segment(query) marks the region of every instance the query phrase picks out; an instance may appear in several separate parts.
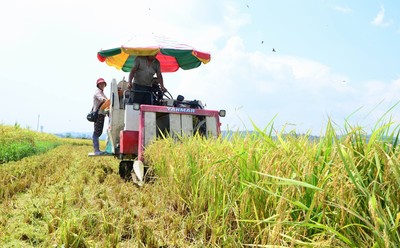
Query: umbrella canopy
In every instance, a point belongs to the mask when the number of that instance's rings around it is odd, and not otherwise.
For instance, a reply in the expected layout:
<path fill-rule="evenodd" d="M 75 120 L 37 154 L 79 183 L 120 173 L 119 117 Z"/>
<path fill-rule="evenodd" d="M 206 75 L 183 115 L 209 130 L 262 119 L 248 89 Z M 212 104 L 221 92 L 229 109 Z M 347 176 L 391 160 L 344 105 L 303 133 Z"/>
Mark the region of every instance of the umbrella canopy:
<path fill-rule="evenodd" d="M 205 64 L 209 62 L 211 58 L 210 53 L 201 52 L 196 50 L 190 46 L 173 41 L 164 37 L 154 35 L 149 37 L 135 37 L 124 44 L 118 47 L 105 50 L 100 50 L 97 54 L 98 60 L 125 72 L 129 72 L 132 68 L 134 60 L 138 56 L 155 56 L 160 62 L 162 72 L 175 72 L 180 68 L 184 70 L 187 70 L 199 67 L 202 63 Z"/>

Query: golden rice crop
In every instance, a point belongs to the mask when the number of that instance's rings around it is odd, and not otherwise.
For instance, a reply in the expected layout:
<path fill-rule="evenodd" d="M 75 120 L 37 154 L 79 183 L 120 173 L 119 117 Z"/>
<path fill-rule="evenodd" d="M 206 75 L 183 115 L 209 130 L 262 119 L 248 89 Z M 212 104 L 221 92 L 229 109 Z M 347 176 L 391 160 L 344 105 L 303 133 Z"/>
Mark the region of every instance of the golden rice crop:
<path fill-rule="evenodd" d="M 229 138 L 208 139 L 198 136 L 183 139 L 178 142 L 168 138 L 154 142 L 145 150 L 145 162 L 150 168 L 151 179 L 141 188 L 121 179 L 118 174 L 118 160 L 112 157 L 86 157 L 91 150 L 90 141 L 69 141 L 45 153 L 4 164 L 0 167 L 0 247 L 218 247 L 266 247 L 271 246 L 312 247 L 395 247 L 400 241 L 400 196 L 399 191 L 400 179 L 398 139 L 399 129 L 391 123 L 378 126 L 368 137 L 361 128 L 346 126 L 344 133 L 338 133 L 329 122 L 323 136 L 316 140 L 308 135 L 297 135 L 293 132 L 277 132 L 271 127 L 244 135 L 234 135 Z"/>

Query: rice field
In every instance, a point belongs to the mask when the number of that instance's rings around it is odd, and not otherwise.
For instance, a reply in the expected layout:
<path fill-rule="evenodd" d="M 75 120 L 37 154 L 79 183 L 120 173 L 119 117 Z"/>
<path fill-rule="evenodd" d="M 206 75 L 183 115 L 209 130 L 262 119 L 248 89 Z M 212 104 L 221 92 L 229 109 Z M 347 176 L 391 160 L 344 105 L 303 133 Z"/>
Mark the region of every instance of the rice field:
<path fill-rule="evenodd" d="M 363 128 L 346 126 L 340 131 L 329 122 L 324 135 L 315 140 L 309 135 L 297 135 L 293 132 L 277 131 L 271 126 L 243 135 L 234 135 L 228 138 L 206 139 L 199 136 L 182 139 L 179 143 L 169 138 L 155 142 L 145 150 L 145 163 L 149 166 L 147 183 L 141 188 L 121 179 L 118 174 L 119 160 L 109 157 L 89 158 L 86 154 L 92 150 L 90 142 L 83 140 L 67 141 L 44 153 L 5 163 L 0 165 L 0 247 L 396 247 L 400 242 L 400 190 L 399 150 L 398 146 L 399 128 L 392 123 L 378 125 L 368 136 Z"/>
<path fill-rule="evenodd" d="M 25 157 L 36 154 L 45 152 L 57 146 L 61 143 L 60 139 L 53 135 L 40 133 L 21 128 L 17 123 L 13 126 L 0 125 L 0 164 L 5 163 L 10 161 L 14 161 L 19 160 Z"/>

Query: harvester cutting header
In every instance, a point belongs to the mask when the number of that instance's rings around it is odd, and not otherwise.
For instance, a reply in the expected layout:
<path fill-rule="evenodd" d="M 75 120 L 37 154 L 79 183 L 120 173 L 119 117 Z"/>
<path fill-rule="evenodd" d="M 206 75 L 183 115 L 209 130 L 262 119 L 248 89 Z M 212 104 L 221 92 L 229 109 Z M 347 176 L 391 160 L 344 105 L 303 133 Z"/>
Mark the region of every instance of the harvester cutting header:
<path fill-rule="evenodd" d="M 225 116 L 225 110 L 206 110 L 200 100 L 186 100 L 180 94 L 175 100 L 164 86 L 161 72 L 175 72 L 180 68 L 186 70 L 193 69 L 209 62 L 211 58 L 210 54 L 198 51 L 189 46 L 174 42 L 163 37 L 153 36 L 149 37 L 136 37 L 120 47 L 99 51 L 97 56 L 100 61 L 125 72 L 130 72 L 129 80 L 122 79 L 118 84 L 114 78 L 111 84 L 109 101 L 100 107 L 100 113 L 109 115 L 109 124 L 107 132 L 107 138 L 106 153 L 113 155 L 121 160 L 118 170 L 122 178 L 131 178 L 139 184 L 143 184 L 145 175 L 143 161 L 143 152 L 146 146 L 156 139 L 162 137 L 171 136 L 176 138 L 198 134 L 207 137 L 216 137 L 220 135 L 220 117 Z"/>

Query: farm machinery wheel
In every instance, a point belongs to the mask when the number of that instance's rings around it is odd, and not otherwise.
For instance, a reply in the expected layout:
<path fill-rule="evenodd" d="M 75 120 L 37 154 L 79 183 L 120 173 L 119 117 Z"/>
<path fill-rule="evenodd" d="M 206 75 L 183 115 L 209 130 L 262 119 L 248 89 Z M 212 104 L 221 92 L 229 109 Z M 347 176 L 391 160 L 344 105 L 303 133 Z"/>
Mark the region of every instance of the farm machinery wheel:
<path fill-rule="evenodd" d="M 132 175 L 131 175 L 133 168 L 133 161 L 121 161 L 119 165 L 119 174 L 121 178 L 127 181 L 131 180 L 132 179 Z"/>

